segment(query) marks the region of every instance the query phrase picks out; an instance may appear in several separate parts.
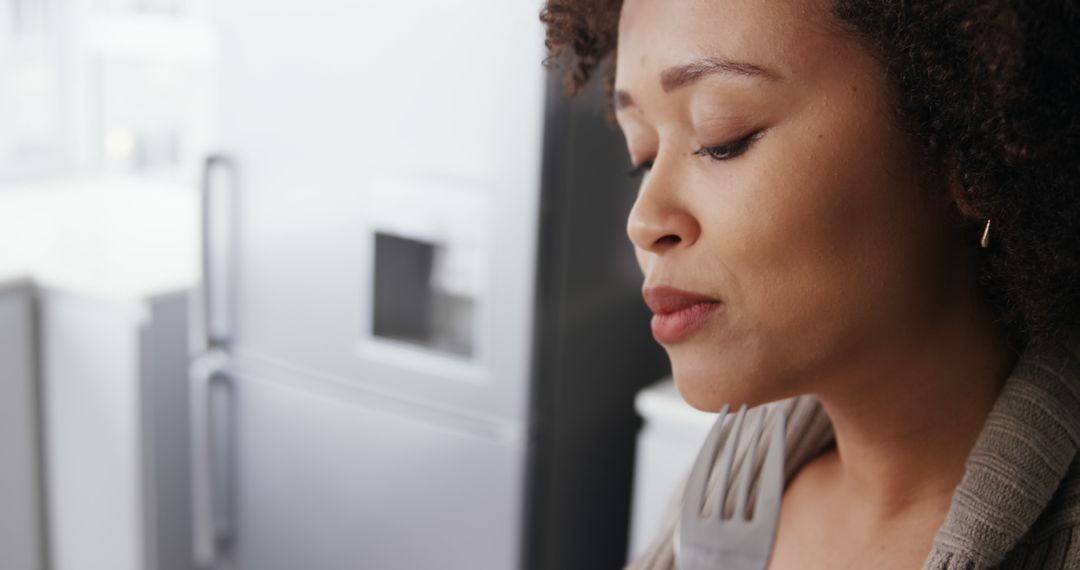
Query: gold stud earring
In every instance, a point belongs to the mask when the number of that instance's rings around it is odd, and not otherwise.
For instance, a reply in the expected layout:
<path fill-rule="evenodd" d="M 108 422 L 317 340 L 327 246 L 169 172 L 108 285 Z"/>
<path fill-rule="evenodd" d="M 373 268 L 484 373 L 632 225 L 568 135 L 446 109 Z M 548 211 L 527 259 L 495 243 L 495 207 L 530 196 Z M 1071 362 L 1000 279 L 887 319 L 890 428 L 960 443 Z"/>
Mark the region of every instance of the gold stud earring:
<path fill-rule="evenodd" d="M 981 238 L 980 243 L 981 248 L 985 249 L 989 247 L 989 235 L 991 224 L 991 220 L 988 218 Z"/>

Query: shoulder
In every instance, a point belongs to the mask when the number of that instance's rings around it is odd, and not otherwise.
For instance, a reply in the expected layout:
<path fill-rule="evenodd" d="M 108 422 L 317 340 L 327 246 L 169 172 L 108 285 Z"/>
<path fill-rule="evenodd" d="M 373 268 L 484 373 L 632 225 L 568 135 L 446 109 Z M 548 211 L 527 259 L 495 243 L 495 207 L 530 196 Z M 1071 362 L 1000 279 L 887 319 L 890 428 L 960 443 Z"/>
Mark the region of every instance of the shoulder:
<path fill-rule="evenodd" d="M 1030 533 L 1033 538 L 1039 538 L 1044 535 L 1054 534 L 1063 528 L 1070 528 L 1080 525 L 1080 454 L 1073 461 L 1046 508 L 1033 526 Z"/>
<path fill-rule="evenodd" d="M 1010 570 L 1014 568 L 1024 568 L 1069 569 L 1080 568 L 1080 455 L 1072 463 L 1050 502 L 1030 530 L 1009 554 L 1001 566 L 1002 570 Z"/>

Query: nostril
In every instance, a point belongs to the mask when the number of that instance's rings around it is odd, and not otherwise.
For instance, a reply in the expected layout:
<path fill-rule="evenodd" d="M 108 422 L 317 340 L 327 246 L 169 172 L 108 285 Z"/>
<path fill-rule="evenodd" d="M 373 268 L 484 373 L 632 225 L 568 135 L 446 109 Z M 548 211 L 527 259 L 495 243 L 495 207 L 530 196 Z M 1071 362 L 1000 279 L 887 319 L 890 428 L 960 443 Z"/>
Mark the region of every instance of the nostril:
<path fill-rule="evenodd" d="M 680 237 L 674 234 L 670 234 L 662 237 L 656 240 L 656 246 L 673 246 L 678 244 L 682 241 Z"/>

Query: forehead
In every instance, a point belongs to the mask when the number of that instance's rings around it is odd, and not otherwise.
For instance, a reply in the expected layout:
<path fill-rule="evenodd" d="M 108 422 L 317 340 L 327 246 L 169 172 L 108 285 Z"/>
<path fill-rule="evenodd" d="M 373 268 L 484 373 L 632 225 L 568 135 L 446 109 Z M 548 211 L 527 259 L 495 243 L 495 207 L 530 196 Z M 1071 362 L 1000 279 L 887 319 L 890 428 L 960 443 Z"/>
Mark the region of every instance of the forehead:
<path fill-rule="evenodd" d="M 830 13 L 832 1 L 820 0 L 626 0 L 620 14 L 616 60 L 616 85 L 630 88 L 644 80 L 655 82 L 660 70 L 702 56 L 717 56 L 749 62 L 773 69 L 786 77 L 806 72 L 811 54 L 827 52 L 831 41 L 839 41 Z"/>

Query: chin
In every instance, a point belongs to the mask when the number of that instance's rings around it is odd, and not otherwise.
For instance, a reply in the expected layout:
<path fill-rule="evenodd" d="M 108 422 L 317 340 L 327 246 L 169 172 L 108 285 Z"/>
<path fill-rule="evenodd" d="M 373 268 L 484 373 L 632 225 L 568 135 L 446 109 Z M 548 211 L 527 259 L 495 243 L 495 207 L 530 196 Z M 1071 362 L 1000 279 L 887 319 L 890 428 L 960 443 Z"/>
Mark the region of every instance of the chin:
<path fill-rule="evenodd" d="M 756 370 L 726 362 L 715 360 L 689 359 L 675 351 L 669 350 L 675 384 L 683 399 L 694 408 L 708 412 L 719 412 L 724 405 L 730 405 L 732 410 L 736 410 L 743 405 L 753 407 L 783 398 L 782 391 L 773 378 Z"/>

